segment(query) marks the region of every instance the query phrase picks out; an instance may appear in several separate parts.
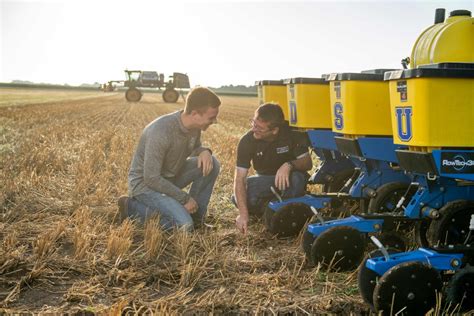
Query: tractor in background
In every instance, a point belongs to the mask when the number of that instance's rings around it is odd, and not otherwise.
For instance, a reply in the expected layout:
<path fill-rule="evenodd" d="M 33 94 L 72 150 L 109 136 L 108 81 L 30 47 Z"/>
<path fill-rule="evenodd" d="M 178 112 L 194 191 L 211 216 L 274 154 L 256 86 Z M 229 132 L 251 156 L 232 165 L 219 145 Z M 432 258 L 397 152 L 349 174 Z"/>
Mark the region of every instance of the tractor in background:
<path fill-rule="evenodd" d="M 104 92 L 111 92 L 115 91 L 117 87 L 113 84 L 116 83 L 123 83 L 123 81 L 115 80 L 111 80 L 113 81 L 107 81 L 109 82 L 100 85 L 100 90 Z"/>
<path fill-rule="evenodd" d="M 153 71 L 129 70 L 124 70 L 126 76 L 126 80 L 122 82 L 127 89 L 125 95 L 128 102 L 139 102 L 143 94 L 139 88 L 157 88 L 160 90 L 164 88 L 162 95 L 163 100 L 168 103 L 176 103 L 180 94 L 178 90 L 182 93 L 182 89 L 189 89 L 190 87 L 189 77 L 185 74 L 175 72 L 166 82 L 164 74 Z"/>

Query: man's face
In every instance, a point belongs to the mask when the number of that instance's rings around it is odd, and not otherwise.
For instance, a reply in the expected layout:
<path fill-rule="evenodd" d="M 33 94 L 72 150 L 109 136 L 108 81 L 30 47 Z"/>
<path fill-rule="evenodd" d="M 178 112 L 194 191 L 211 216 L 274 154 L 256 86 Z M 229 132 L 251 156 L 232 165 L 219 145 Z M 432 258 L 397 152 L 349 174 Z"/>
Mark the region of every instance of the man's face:
<path fill-rule="evenodd" d="M 209 107 L 202 113 L 200 113 L 196 111 L 192 111 L 193 115 L 194 122 L 198 128 L 204 131 L 211 125 L 217 123 L 217 118 L 219 111 L 219 107 L 214 108 L 210 107 Z"/>
<path fill-rule="evenodd" d="M 254 118 L 250 120 L 250 122 L 252 129 L 253 135 L 255 139 L 264 140 L 269 140 L 273 139 L 278 132 L 278 128 L 271 128 L 270 123 L 271 122 L 267 122 L 260 119 L 256 116 L 254 116 Z"/>

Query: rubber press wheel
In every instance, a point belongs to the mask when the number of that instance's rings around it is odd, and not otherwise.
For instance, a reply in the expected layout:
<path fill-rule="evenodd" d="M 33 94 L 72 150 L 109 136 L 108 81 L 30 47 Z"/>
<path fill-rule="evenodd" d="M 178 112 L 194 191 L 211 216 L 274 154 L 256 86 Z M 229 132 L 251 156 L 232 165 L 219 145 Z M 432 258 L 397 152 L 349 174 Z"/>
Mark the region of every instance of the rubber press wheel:
<path fill-rule="evenodd" d="M 179 93 L 176 90 L 172 89 L 166 89 L 162 94 L 162 96 L 163 100 L 167 103 L 176 103 L 179 97 Z"/>
<path fill-rule="evenodd" d="M 278 236 L 279 237 L 290 237 L 299 234 L 307 221 L 311 218 L 313 214 L 309 206 L 303 203 L 289 203 L 275 211 L 268 207 L 265 210 L 264 219 L 266 228 L 269 232 Z"/>
<path fill-rule="evenodd" d="M 303 250 L 305 254 L 305 256 L 307 260 L 311 265 L 315 265 L 315 264 L 312 258 L 311 253 L 312 245 L 317 236 L 314 235 L 308 231 L 307 227 L 306 227 L 303 234 L 302 245 Z"/>
<path fill-rule="evenodd" d="M 354 169 L 346 169 L 341 171 L 340 171 L 334 175 L 331 181 L 324 186 L 324 191 L 330 193 L 335 193 L 340 191 L 344 185 L 348 180 L 354 173 Z"/>
<path fill-rule="evenodd" d="M 314 241 L 311 248 L 311 257 L 313 264 L 321 263 L 329 267 L 334 270 L 346 271 L 355 269 L 360 263 L 364 255 L 366 244 L 366 237 L 356 229 L 348 226 L 336 226 L 325 231 L 319 235 Z"/>
<path fill-rule="evenodd" d="M 375 197 L 371 198 L 369 204 L 368 209 L 368 213 L 389 213 L 394 211 L 398 203 L 407 190 L 410 184 L 399 182 L 390 182 L 392 183 L 387 183 L 379 187 L 376 191 Z"/>
<path fill-rule="evenodd" d="M 378 314 L 387 315 L 396 314 L 402 310 L 403 315 L 423 315 L 433 307 L 435 306 L 437 294 L 441 289 L 443 284 L 439 272 L 429 265 L 419 262 L 412 261 L 397 265 L 388 270 L 379 280 L 374 290 L 373 297 L 373 301 L 375 310 Z"/>
<path fill-rule="evenodd" d="M 418 221 L 415 225 L 415 240 L 417 244 L 421 247 L 425 247 L 423 248 L 429 247 L 430 244 L 427 238 L 427 233 L 430 225 L 431 219 L 427 218 L 425 218 L 420 221 Z"/>
<path fill-rule="evenodd" d="M 446 293 L 447 301 L 450 302 L 454 306 L 460 305 L 462 311 L 469 311 L 474 309 L 474 267 L 470 266 L 465 267 L 456 272 L 449 282 L 446 288 Z"/>
<path fill-rule="evenodd" d="M 474 201 L 461 200 L 457 200 L 448 203 L 440 209 L 440 217 L 432 220 L 427 232 L 427 237 L 430 245 L 456 245 L 465 244 L 468 237 L 467 244 L 471 244 L 474 240 L 474 234 L 469 234 L 469 225 L 471 217 L 474 213 Z"/>
<path fill-rule="evenodd" d="M 372 310 L 374 309 L 373 302 L 373 294 L 377 281 L 380 276 L 374 271 L 366 267 L 367 260 L 372 258 L 379 257 L 383 256 L 382 250 L 376 249 L 367 254 L 363 261 L 361 263 L 358 268 L 358 283 L 359 291 L 364 302 L 370 306 Z M 400 250 L 388 248 L 387 251 L 390 254 L 398 253 Z"/>

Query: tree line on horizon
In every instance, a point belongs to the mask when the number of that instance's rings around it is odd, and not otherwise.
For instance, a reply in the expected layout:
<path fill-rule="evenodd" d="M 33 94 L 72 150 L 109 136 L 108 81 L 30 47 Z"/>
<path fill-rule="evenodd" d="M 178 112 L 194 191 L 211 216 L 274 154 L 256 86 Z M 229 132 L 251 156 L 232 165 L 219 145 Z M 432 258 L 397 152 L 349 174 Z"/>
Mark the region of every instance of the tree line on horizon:
<path fill-rule="evenodd" d="M 213 90 L 217 92 L 232 92 L 253 93 L 257 93 L 257 87 L 254 85 L 249 86 L 241 85 L 235 85 L 231 84 L 229 85 L 225 85 L 218 87 L 209 87 Z M 34 84 L 43 85 L 52 85 L 57 86 L 62 84 L 40 83 L 36 83 L 31 81 L 23 80 L 12 80 L 11 83 L 15 84 L 36 85 Z M 77 87 L 83 87 L 98 88 L 102 85 L 98 82 L 90 84 L 91 83 L 83 83 Z M 74 87 L 64 82 L 63 86 L 68 87 Z"/>

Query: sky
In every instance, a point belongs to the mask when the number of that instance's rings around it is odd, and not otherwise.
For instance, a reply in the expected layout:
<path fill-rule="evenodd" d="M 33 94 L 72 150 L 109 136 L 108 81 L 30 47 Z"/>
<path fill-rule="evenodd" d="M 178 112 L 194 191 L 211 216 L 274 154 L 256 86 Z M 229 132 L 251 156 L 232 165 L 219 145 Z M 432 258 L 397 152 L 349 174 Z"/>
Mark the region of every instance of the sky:
<path fill-rule="evenodd" d="M 123 69 L 155 70 L 168 76 L 175 72 L 188 73 L 192 86 L 252 85 L 258 80 L 274 80 L 297 77 L 320 77 L 322 73 L 353 72 L 378 68 L 400 68 L 400 60 L 410 55 L 413 44 L 422 31 L 433 23 L 436 8 L 445 8 L 447 17 L 452 10 L 463 9 L 474 11 L 474 1 L 297 1 L 151 1 L 86 1 L 0 0 L 0 82 L 19 80 L 74 85 L 125 79 Z"/>

